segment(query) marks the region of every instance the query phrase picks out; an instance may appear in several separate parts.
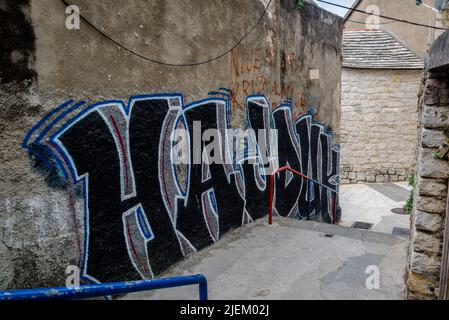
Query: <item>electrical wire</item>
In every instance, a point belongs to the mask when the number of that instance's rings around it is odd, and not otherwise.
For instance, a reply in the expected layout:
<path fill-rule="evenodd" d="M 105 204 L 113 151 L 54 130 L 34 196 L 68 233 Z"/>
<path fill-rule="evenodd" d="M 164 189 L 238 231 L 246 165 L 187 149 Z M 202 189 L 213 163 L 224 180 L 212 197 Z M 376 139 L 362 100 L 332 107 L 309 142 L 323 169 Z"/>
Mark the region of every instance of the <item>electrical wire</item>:
<path fill-rule="evenodd" d="M 143 55 L 125 46 L 98 28 L 94 23 L 90 22 L 87 18 L 80 14 L 80 18 L 102 35 L 104 37 L 126 51 L 138 57 L 150 62 L 161 65 L 173 67 L 189 67 L 203 65 L 219 59 L 227 55 L 234 49 L 251 33 L 256 29 L 265 16 L 272 1 L 273 0 L 269 0 L 262 14 L 257 21 L 255 25 L 251 28 L 229 49 L 215 57 L 202 61 L 190 63 L 182 64 L 178 64 L 161 61 Z M 65 0 L 60 0 L 67 6 L 71 5 Z"/>
<path fill-rule="evenodd" d="M 321 0 L 316 0 L 316 1 L 334 6 L 352 11 L 353 12 L 357 12 L 372 16 L 376 16 L 382 18 L 392 20 L 396 22 L 400 22 L 410 24 L 412 25 L 425 27 L 440 30 L 448 30 L 448 29 L 440 27 L 433 26 L 419 23 L 403 19 L 377 14 L 372 13 L 368 13 L 362 10 L 357 9 L 338 4 L 332 2 Z"/>
<path fill-rule="evenodd" d="M 126 51 L 140 58 L 153 63 L 166 66 L 175 67 L 189 67 L 203 65 L 219 59 L 227 55 L 239 45 L 242 43 L 245 38 L 257 28 L 265 16 L 272 1 L 270 0 L 269 1 L 262 14 L 257 21 L 255 25 L 251 28 L 229 49 L 215 57 L 205 60 L 191 63 L 179 64 L 171 63 L 157 60 L 153 58 L 145 56 L 125 46 L 101 30 L 93 23 L 81 14 L 79 16 L 84 21 L 104 37 Z M 387 16 L 368 13 L 364 11 L 330 2 L 321 0 L 315 0 L 318 2 L 324 3 L 352 11 L 359 12 L 364 14 L 377 16 L 381 18 L 392 20 L 392 21 L 381 23 L 379 24 L 387 24 L 397 22 L 407 23 L 413 25 L 431 28 L 441 30 L 446 30 L 448 29 L 418 23 L 402 19 Z M 366 24 L 359 21 L 353 21 L 348 19 L 348 21 L 355 23 Z M 60 0 L 67 6 L 71 5 L 65 0 Z M 306 2 L 305 2 L 307 5 L 312 5 Z"/>

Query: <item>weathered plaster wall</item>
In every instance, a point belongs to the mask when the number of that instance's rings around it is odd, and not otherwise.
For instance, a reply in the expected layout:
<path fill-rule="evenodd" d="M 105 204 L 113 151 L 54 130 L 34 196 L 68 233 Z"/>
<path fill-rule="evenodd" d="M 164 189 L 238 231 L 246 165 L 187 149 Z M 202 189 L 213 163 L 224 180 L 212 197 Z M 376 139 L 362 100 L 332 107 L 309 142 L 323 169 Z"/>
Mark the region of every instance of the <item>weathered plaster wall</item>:
<path fill-rule="evenodd" d="M 208 97 L 209 92 L 224 87 L 232 90 L 230 97 L 232 127 L 245 128 L 247 95 L 264 94 L 271 109 L 286 101 L 291 104 L 292 118 L 287 108 L 275 113 L 291 120 L 315 108 L 315 119 L 332 128 L 335 141 L 339 142 L 341 45 L 342 19 L 307 5 L 301 14 L 293 9 L 292 1 L 282 0 L 273 2 L 259 27 L 234 50 L 223 58 L 204 65 L 192 67 L 167 67 L 147 62 L 125 51 L 82 22 L 80 31 L 65 29 L 65 7 L 62 1 L 14 1 L 0 0 L 0 16 L 9 22 L 1 26 L 1 36 L 16 40 L 2 43 L 0 102 L 0 288 L 18 288 L 63 285 L 65 281 L 65 268 L 69 265 L 81 265 L 86 256 L 84 244 L 86 236 L 83 188 L 61 178 L 61 171 L 48 169 L 28 144 L 21 146 L 26 134 L 47 114 L 70 98 L 75 103 L 84 99 L 86 106 L 99 101 L 120 99 L 126 102 L 130 96 L 163 93 L 180 93 L 186 104 Z M 188 63 L 216 56 L 232 46 L 257 20 L 268 1 L 216 1 L 212 3 L 198 0 L 184 1 L 117 1 L 100 2 L 73 1 L 87 18 L 109 35 L 129 48 L 158 60 L 174 63 Z M 83 159 L 92 159 L 87 164 L 102 165 L 107 174 L 107 160 L 99 160 L 103 155 L 92 137 L 103 137 L 88 126 L 85 132 L 92 138 L 85 140 L 79 135 L 73 135 L 64 144 L 75 143 L 99 152 L 87 152 Z M 69 112 L 66 116 L 48 118 L 46 123 L 55 122 L 46 129 L 40 128 L 43 140 L 76 116 Z M 164 258 L 162 246 L 157 249 L 155 274 L 179 257 Z M 158 146 L 161 133 L 157 128 L 160 114 L 156 112 L 151 120 L 154 126 L 148 129 L 153 145 Z M 104 276 L 105 280 L 136 277 L 125 267 L 112 265 L 108 270 L 123 271 L 123 277 L 112 273 Z M 116 262 L 113 257 L 120 252 L 113 246 L 103 243 L 104 264 Z M 158 162 L 160 150 L 156 148 L 154 168 L 158 168 L 167 159 Z M 151 226 L 155 232 L 170 234 L 172 228 L 156 230 L 157 223 Z M 152 195 L 161 192 L 159 185 L 149 184 L 154 190 L 148 190 Z M 158 198 L 154 214 L 164 215 L 163 206 L 157 204 Z M 108 226 L 97 226 L 96 231 L 108 233 Z M 317 143 L 326 143 L 327 135 L 318 136 Z M 123 117 L 116 134 L 128 122 Z M 138 247 L 136 256 L 145 253 L 145 247 Z M 115 153 L 111 152 L 105 158 L 112 161 Z M 223 232 L 236 225 L 228 224 Z M 242 215 L 240 224 L 248 222 Z M 101 264 L 102 256 L 97 256 L 96 261 Z M 135 272 L 146 273 L 137 266 Z M 319 69 L 319 78 L 309 76 L 316 74 Z M 36 135 L 28 141 L 36 142 Z M 81 119 L 77 124 L 87 125 Z M 189 231 L 195 235 L 195 226 Z"/>
<path fill-rule="evenodd" d="M 412 221 L 411 244 L 409 253 L 408 276 L 407 284 L 409 299 L 436 299 L 439 294 L 439 279 L 440 275 L 443 237 L 449 232 L 445 228 L 445 219 L 447 211 L 448 184 L 449 174 L 449 161 L 438 159 L 432 156 L 448 138 L 449 120 L 449 60 L 447 48 L 449 43 L 449 33 L 447 32 L 438 38 L 431 50 L 427 63 L 428 71 L 423 79 L 421 95 L 419 101 L 419 126 L 416 173 L 416 183 L 414 195 L 414 209 L 412 215 Z"/>
<path fill-rule="evenodd" d="M 342 81 L 341 164 L 341 183 L 373 182 L 404 181 L 414 169 L 416 144 L 417 116 L 416 100 L 422 71 L 416 70 L 378 70 L 343 68 L 342 75 Z"/>

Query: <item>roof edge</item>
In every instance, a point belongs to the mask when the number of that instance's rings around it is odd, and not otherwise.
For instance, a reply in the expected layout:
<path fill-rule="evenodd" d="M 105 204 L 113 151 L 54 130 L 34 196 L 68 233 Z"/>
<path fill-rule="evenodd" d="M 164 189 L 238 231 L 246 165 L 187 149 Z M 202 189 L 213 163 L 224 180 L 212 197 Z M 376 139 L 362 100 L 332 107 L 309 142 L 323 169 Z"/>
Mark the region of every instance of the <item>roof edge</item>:
<path fill-rule="evenodd" d="M 446 31 L 436 39 L 431 48 L 427 57 L 426 66 L 426 70 L 432 71 L 440 69 L 449 67 L 449 56 L 446 54 L 449 43 L 449 31 Z"/>
<path fill-rule="evenodd" d="M 422 70 L 424 69 L 424 65 L 421 67 L 388 67 L 384 66 L 380 67 L 367 66 L 353 65 L 345 63 L 341 65 L 343 68 L 358 69 L 363 70 L 367 69 L 376 70 Z"/>
<path fill-rule="evenodd" d="M 346 22 L 348 18 L 352 15 L 353 11 L 354 8 L 355 10 L 358 6 L 363 0 L 356 0 L 353 5 L 352 5 L 350 10 L 348 10 L 348 11 L 344 17 L 343 16 L 344 22 Z"/>
<path fill-rule="evenodd" d="M 339 20 L 344 24 L 344 18 L 337 14 L 326 9 L 322 7 L 313 0 L 306 0 L 306 4 L 307 3 L 312 6 L 328 14 L 333 16 Z"/>
<path fill-rule="evenodd" d="M 393 37 L 402 45 L 410 51 L 414 53 L 417 57 L 424 61 L 424 59 L 425 57 L 420 54 L 414 49 L 410 47 L 402 40 L 397 36 L 390 30 L 386 28 L 381 26 L 379 30 L 380 30 L 388 34 Z"/>
<path fill-rule="evenodd" d="M 400 45 L 407 50 L 412 54 L 414 54 L 416 59 L 420 61 L 420 66 L 402 66 L 398 65 L 394 66 L 385 65 L 381 66 L 371 65 L 365 65 L 358 63 L 344 61 L 344 49 L 343 51 L 343 57 L 342 66 L 346 68 L 367 69 L 373 69 L 406 70 L 421 70 L 425 68 L 425 59 L 413 49 L 411 48 L 397 37 L 394 33 L 381 27 L 381 28 L 374 30 L 344 30 L 343 34 L 347 33 L 358 32 L 373 32 L 382 33 L 390 37 Z M 342 47 L 344 48 L 344 43 Z"/>
<path fill-rule="evenodd" d="M 420 59 L 424 62 L 425 58 L 425 57 L 420 54 L 414 49 L 410 47 L 402 40 L 391 31 L 383 27 L 378 28 L 380 29 L 345 29 L 342 33 L 349 32 L 354 32 L 367 31 L 365 32 L 374 31 L 381 31 L 387 34 L 392 37 L 408 50 L 413 53 Z"/>

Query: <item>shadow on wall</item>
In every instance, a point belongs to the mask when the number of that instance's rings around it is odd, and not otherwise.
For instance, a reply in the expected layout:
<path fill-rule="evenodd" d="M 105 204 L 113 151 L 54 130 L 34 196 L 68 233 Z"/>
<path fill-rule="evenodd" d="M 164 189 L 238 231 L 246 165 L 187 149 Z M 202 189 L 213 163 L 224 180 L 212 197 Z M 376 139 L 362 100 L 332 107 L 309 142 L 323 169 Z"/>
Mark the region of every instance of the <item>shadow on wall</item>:
<path fill-rule="evenodd" d="M 83 102 L 67 101 L 43 117 L 27 134 L 22 145 L 29 153 L 35 168 L 43 174 L 50 187 L 63 189 L 84 198 L 84 244 L 80 261 L 83 279 L 87 282 L 103 282 L 153 277 L 188 254 L 215 242 L 227 232 L 264 216 L 268 209 L 269 192 L 268 179 L 270 166 L 288 166 L 309 176 L 334 190 L 338 189 L 339 146 L 332 143 L 332 131 L 313 121 L 312 113 L 293 120 L 289 101 L 270 112 L 270 104 L 264 95 L 248 96 L 246 100 L 246 128 L 258 131 L 258 135 L 245 135 L 241 141 L 229 125 L 231 118 L 231 91 L 222 88 L 205 99 L 184 106 L 182 94 L 161 94 L 132 96 L 127 104 L 120 100 L 99 102 L 88 106 Z M 278 215 L 299 219 L 306 218 L 307 182 L 287 172 L 276 175 L 274 212 Z M 318 221 L 332 222 L 333 197 L 328 190 L 316 185 L 311 196 L 313 200 L 311 218 Z M 211 150 L 212 143 L 221 147 Z M 206 161 L 192 161 L 198 158 Z"/>

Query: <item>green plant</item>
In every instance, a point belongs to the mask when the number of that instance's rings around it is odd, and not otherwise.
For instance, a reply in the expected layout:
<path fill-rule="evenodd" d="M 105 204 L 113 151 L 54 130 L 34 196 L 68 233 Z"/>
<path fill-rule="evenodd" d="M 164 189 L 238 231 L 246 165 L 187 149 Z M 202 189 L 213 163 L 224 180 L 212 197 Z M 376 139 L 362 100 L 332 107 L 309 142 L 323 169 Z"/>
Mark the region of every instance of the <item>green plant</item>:
<path fill-rule="evenodd" d="M 407 214 L 411 214 L 413 209 L 414 195 L 415 176 L 414 174 L 413 174 L 409 176 L 408 181 L 409 185 L 413 187 L 412 188 L 410 192 L 410 195 L 404 207 L 404 209 Z"/>
<path fill-rule="evenodd" d="M 413 209 L 414 195 L 414 191 L 413 188 L 410 192 L 410 195 L 408 200 L 407 201 L 405 207 L 404 205 L 404 209 L 407 214 L 411 214 Z"/>
<path fill-rule="evenodd" d="M 415 175 L 413 174 L 411 174 L 408 179 L 408 181 L 409 185 L 413 187 L 415 184 Z"/>
<path fill-rule="evenodd" d="M 300 11 L 302 11 L 304 7 L 305 3 L 305 0 L 295 0 L 294 4 L 294 8 Z"/>

